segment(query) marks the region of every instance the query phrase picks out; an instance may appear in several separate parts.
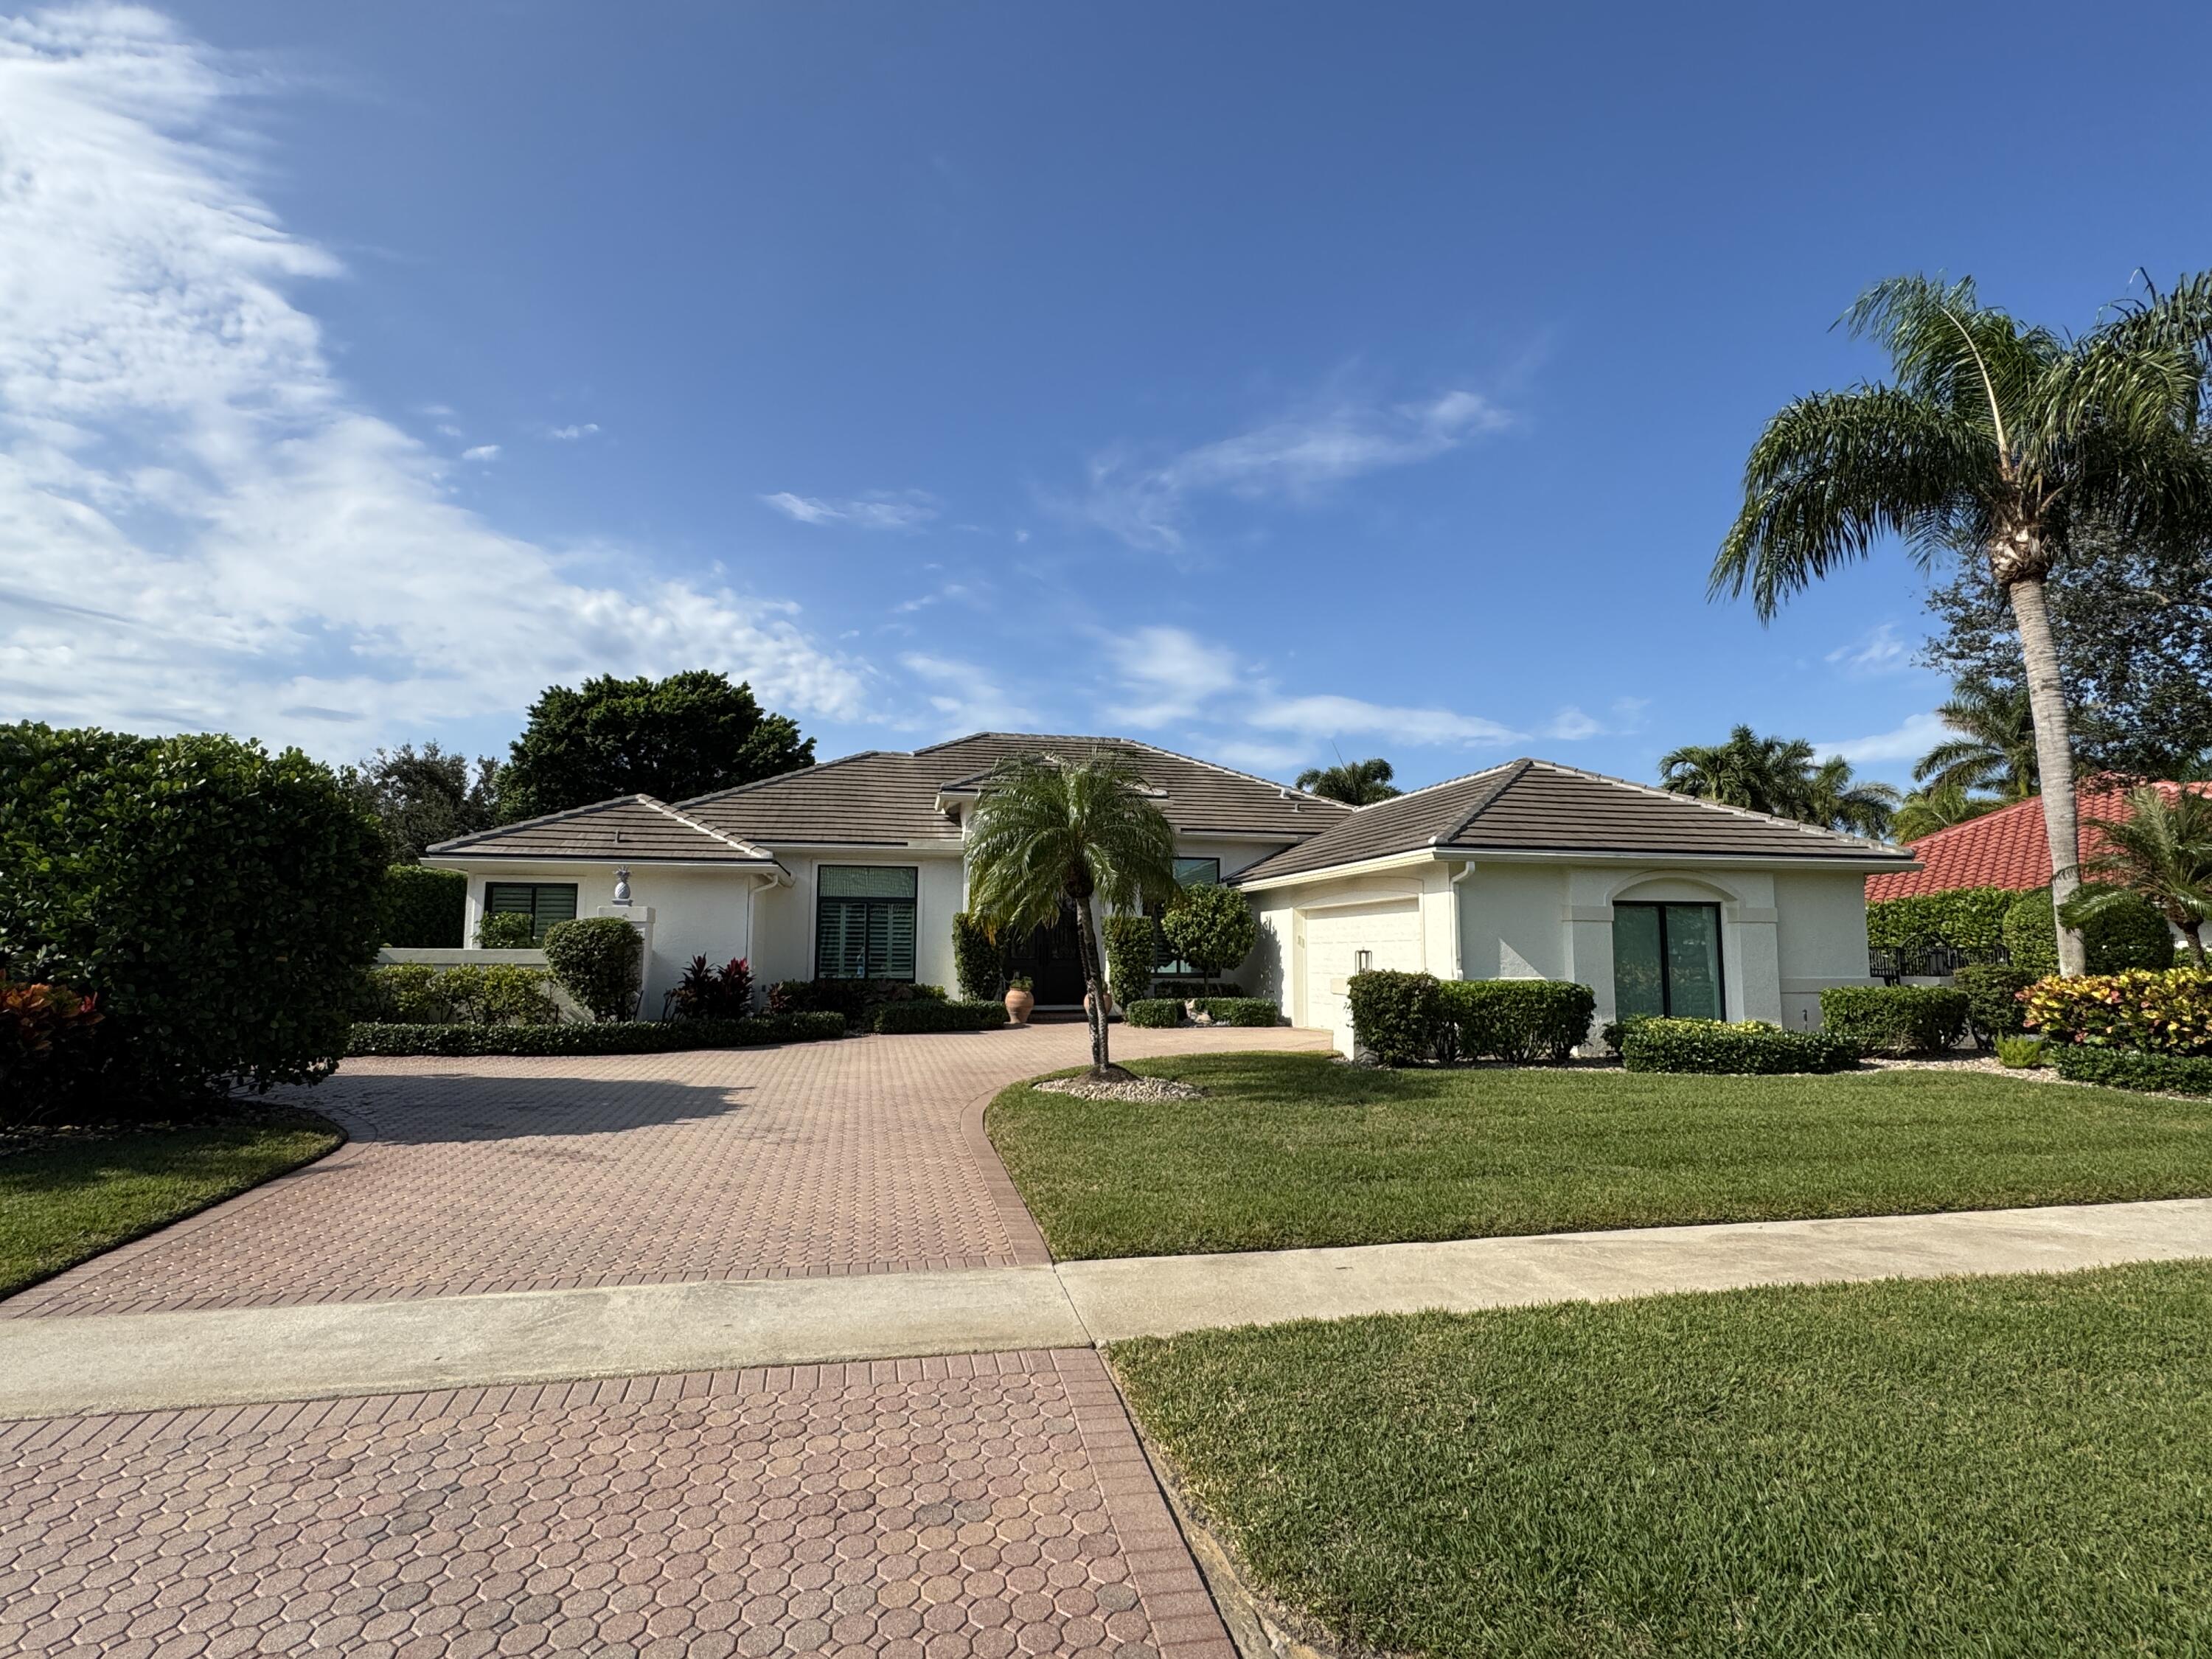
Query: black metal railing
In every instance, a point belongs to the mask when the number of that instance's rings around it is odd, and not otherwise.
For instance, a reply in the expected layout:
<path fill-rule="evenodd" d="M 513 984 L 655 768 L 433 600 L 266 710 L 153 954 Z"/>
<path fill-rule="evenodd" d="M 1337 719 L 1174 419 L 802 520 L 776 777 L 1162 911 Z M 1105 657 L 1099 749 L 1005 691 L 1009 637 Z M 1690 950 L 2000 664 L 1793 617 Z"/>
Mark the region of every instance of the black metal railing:
<path fill-rule="evenodd" d="M 1950 977 L 1962 966 L 1976 963 L 2005 963 L 2010 959 L 2002 946 L 1970 951 L 1947 945 L 1878 947 L 1869 949 L 1869 975 L 1893 982 L 1906 978 Z"/>

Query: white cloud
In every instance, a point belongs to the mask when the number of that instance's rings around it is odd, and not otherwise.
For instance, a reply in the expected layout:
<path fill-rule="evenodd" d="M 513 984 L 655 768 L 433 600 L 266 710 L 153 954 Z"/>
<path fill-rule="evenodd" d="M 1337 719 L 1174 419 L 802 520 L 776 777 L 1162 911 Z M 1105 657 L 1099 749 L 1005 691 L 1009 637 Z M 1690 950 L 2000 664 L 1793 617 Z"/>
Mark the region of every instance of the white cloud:
<path fill-rule="evenodd" d="M 1569 705 L 1561 708 L 1542 729 L 1543 736 L 1563 741 L 1577 741 L 1602 733 L 1606 729 L 1600 722 L 1576 706 Z"/>
<path fill-rule="evenodd" d="M 1823 757 L 1838 754 L 1855 766 L 1887 762 L 1916 761 L 1937 744 L 1957 736 L 1934 712 L 1912 715 L 1891 731 L 1856 738 L 1817 744 L 1815 751 Z"/>
<path fill-rule="evenodd" d="M 1106 641 L 1106 656 L 1123 684 L 1136 696 L 1136 702 L 1118 711 L 1119 717 L 1141 728 L 1153 728 L 1195 715 L 1238 684 L 1241 676 L 1236 656 L 1224 647 L 1177 627 L 1149 625 Z"/>
<path fill-rule="evenodd" d="M 940 717 L 933 729 L 948 735 L 984 730 L 1020 730 L 1034 724 L 1035 715 L 1027 707 L 1000 688 L 987 671 L 968 662 L 923 653 L 907 653 L 900 659 L 901 665 L 930 688 L 924 698 Z"/>
<path fill-rule="evenodd" d="M 1123 453 L 1109 453 L 1091 462 L 1086 496 L 1071 506 L 1075 515 L 1115 534 L 1133 546 L 1172 551 L 1184 545 L 1188 501 L 1194 496 L 1223 493 L 1246 501 L 1276 499 L 1307 503 L 1334 487 L 1372 471 L 1425 462 L 1511 425 L 1511 416 L 1479 393 L 1455 389 L 1422 403 L 1387 405 L 1340 404 L 1318 414 L 1287 418 L 1181 453 L 1158 464 L 1145 464 Z"/>
<path fill-rule="evenodd" d="M 871 492 L 863 497 L 835 501 L 781 491 L 759 497 L 766 504 L 797 521 L 811 525 L 843 524 L 870 530 L 913 530 L 937 517 L 936 499 L 920 490 L 899 492 Z"/>
<path fill-rule="evenodd" d="M 289 234 L 252 190 L 232 105 L 244 82 L 226 60 L 145 10 L 97 8 L 0 22 L 0 246 L 9 249 L 0 284 L 0 699 L 29 715 L 147 730 L 223 727 L 341 755 L 439 722 L 518 712 L 548 682 L 595 672 L 659 672 L 702 663 L 749 676 L 768 700 L 802 714 L 859 715 L 865 672 L 816 646 L 785 606 L 659 576 L 630 548 L 549 549 L 506 534 L 452 501 L 446 463 L 398 427 L 362 408 L 327 364 L 319 329 L 290 290 L 339 268 L 328 252 Z"/>
<path fill-rule="evenodd" d="M 1857 676 L 1884 674 L 1914 669 L 1913 646 L 1897 637 L 1897 623 L 1885 622 L 1856 641 L 1827 653 L 1825 661 Z"/>
<path fill-rule="evenodd" d="M 598 424 L 587 422 L 550 428 L 546 435 L 556 441 L 575 441 L 597 434 L 600 429 Z"/>
<path fill-rule="evenodd" d="M 496 459 L 501 452 L 501 447 L 496 444 L 486 444 L 463 450 L 461 458 L 464 461 L 487 462 Z"/>
<path fill-rule="evenodd" d="M 1318 739 L 1358 734 L 1408 744 L 1476 745 L 1507 744 L 1518 741 L 1522 734 L 1498 722 L 1442 708 L 1387 706 L 1340 695 L 1324 694 L 1262 700 L 1245 713 L 1247 721 L 1263 729 L 1290 731 Z"/>

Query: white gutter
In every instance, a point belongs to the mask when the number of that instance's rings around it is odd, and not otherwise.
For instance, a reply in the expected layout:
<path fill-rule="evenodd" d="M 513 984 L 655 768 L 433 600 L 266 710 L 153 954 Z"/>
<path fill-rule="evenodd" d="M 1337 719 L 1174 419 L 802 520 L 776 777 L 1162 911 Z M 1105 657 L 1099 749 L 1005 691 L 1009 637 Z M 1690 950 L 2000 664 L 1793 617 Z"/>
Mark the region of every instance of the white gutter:
<path fill-rule="evenodd" d="M 1662 867 L 1847 871 L 1863 874 L 1909 871 L 1921 867 L 1911 855 L 1773 855 L 1705 854 L 1561 849 L 1500 849 L 1432 846 L 1413 851 L 1235 883 L 1247 891 L 1261 891 L 1440 861 L 1479 863 L 1612 864 Z"/>

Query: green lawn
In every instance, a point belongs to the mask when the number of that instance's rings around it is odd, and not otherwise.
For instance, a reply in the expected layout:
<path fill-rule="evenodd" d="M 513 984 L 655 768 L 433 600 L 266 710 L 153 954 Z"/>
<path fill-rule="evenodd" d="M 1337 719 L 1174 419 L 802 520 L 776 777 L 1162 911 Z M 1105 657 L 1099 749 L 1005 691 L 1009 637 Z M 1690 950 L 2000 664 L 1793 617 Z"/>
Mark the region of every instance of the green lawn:
<path fill-rule="evenodd" d="M 1385 1317 L 1212 1333 L 1121 1345 L 1110 1355 L 1139 1419 L 1260 1589 L 1358 1650 L 1502 1659 L 1893 1656 L 2199 1655 L 2212 1650 L 2212 1266 L 2191 1262 L 2068 1276 L 1790 1288 L 1459 1316 Z"/>
<path fill-rule="evenodd" d="M 321 1157 L 343 1142 L 343 1133 L 312 1112 L 264 1106 L 234 1121 L 125 1131 L 98 1138 L 46 1138 L 0 1154 L 0 1297 L 4 1297 L 75 1264 Z"/>
<path fill-rule="evenodd" d="M 1137 1064 L 1135 1070 L 1188 1079 L 1209 1091 L 1209 1099 L 1153 1104 L 1092 1103 L 1016 1085 L 992 1103 L 991 1138 L 1054 1252 L 1061 1259 L 1368 1243 L 1671 1224 L 1904 1212 L 2212 1194 L 2212 1104 L 1984 1075 L 1887 1071 L 1827 1077 L 1726 1078 L 1633 1074 L 1609 1069 L 1382 1071 L 1334 1064 L 1326 1056 L 1275 1054 L 1188 1057 Z"/>

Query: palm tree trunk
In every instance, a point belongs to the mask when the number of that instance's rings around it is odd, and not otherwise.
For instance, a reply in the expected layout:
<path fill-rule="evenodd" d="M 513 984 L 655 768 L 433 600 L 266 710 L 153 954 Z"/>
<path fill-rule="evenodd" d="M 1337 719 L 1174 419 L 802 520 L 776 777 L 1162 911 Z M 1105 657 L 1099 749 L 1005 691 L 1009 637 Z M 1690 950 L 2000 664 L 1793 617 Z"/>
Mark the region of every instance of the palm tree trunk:
<path fill-rule="evenodd" d="M 2196 966 L 2202 968 L 2206 965 L 2206 954 L 2201 937 L 2201 923 L 2194 919 L 2187 919 L 2179 923 Z"/>
<path fill-rule="evenodd" d="M 2062 907 L 2079 887 L 2079 835 L 2069 719 L 2042 576 L 2024 574 L 2007 585 L 2006 591 L 2021 639 L 2035 734 L 2044 819 L 2053 872 L 2051 890 L 2055 908 Z M 2082 936 L 2061 921 L 2057 927 L 2057 961 L 2061 975 L 2079 975 L 2086 970 Z"/>
<path fill-rule="evenodd" d="M 1103 1073 L 1109 1067 L 1107 996 L 1099 963 L 1100 959 L 1090 904 L 1086 897 L 1074 902 L 1083 970 L 1087 990 L 1086 1005 L 1094 1073 Z"/>

